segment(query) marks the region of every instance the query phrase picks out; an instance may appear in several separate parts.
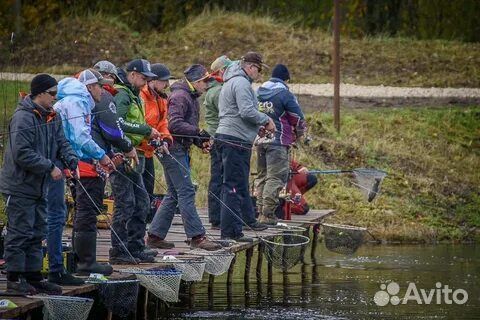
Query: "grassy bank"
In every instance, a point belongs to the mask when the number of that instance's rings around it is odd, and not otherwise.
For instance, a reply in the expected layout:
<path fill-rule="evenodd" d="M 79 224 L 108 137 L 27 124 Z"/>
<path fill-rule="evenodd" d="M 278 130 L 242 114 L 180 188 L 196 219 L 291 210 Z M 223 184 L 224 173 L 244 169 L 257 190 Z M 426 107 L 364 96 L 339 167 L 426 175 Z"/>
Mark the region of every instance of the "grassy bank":
<path fill-rule="evenodd" d="M 342 130 L 338 135 L 332 125 L 332 116 L 328 113 L 316 112 L 306 115 L 313 140 L 309 146 L 300 145 L 293 156 L 312 169 L 374 167 L 388 172 L 388 176 L 383 182 L 381 195 L 372 203 L 367 203 L 348 175 L 332 175 L 319 177 L 319 184 L 306 196 L 311 207 L 321 209 L 332 208 L 338 211 L 332 221 L 368 227 L 376 237 L 391 241 L 418 241 L 433 242 L 443 240 L 471 240 L 479 237 L 480 214 L 480 106 L 450 108 L 437 106 L 430 108 L 415 108 L 342 110 Z M 209 157 L 194 148 L 192 155 L 192 176 L 199 185 L 197 204 L 202 207 L 206 206 L 207 186 L 210 174 Z M 15 105 L 16 95 L 14 90 L 26 85 L 0 82 L 0 88 L 5 91 L 10 113 Z M 157 192 L 164 192 L 162 178 L 158 178 Z M 252 171 L 256 172 L 254 159 L 252 159 Z"/>
<path fill-rule="evenodd" d="M 19 72 L 37 72 L 72 73 L 103 59 L 108 59 L 120 65 L 135 57 L 144 57 L 154 62 L 165 62 L 178 77 L 188 64 L 197 62 L 209 65 L 215 57 L 224 54 L 237 59 L 248 50 L 256 50 L 263 53 L 268 64 L 285 63 L 290 67 L 293 83 L 316 83 L 331 82 L 331 36 L 323 31 L 300 28 L 276 21 L 272 17 L 215 11 L 206 12 L 173 31 L 164 32 L 160 31 L 144 33 L 135 32 L 118 18 L 96 14 L 85 17 L 64 17 L 38 30 L 33 30 L 18 40 L 13 56 L 7 53 L 8 46 L 4 46 L 3 55 L 0 51 L 1 69 Z M 357 39 L 342 37 L 341 44 L 342 81 L 354 84 L 404 86 L 479 87 L 480 44 L 436 40 L 422 41 L 403 38 L 380 37 Z"/>

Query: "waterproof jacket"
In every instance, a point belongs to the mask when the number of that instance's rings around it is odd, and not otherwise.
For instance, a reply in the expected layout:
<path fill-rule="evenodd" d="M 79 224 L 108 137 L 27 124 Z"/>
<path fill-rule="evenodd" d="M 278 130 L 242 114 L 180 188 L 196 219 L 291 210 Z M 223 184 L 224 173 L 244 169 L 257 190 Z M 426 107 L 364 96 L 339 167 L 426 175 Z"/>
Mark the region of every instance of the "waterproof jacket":
<path fill-rule="evenodd" d="M 140 91 L 140 97 L 145 105 L 145 120 L 148 125 L 160 132 L 162 139 L 165 139 L 170 145 L 173 141 L 168 129 L 167 112 L 167 95 L 162 96 L 157 93 L 149 88 L 147 83 Z M 154 148 L 148 145 L 148 139 L 144 139 L 138 148 L 145 152 L 145 157 L 149 158 L 153 157 Z"/>
<path fill-rule="evenodd" d="M 112 151 L 112 146 L 126 153 L 131 151 L 134 148 L 128 138 L 126 138 L 120 126 L 120 122 L 116 110 L 116 106 L 113 100 L 113 96 L 106 89 L 102 93 L 101 100 L 95 104 L 95 108 L 93 110 L 92 132 L 91 133 L 94 141 L 109 155 Z"/>
<path fill-rule="evenodd" d="M 134 146 L 137 147 L 141 143 L 143 139 L 151 134 L 152 128 L 146 124 L 144 108 L 143 104 L 139 96 L 139 92 L 131 85 L 127 83 L 122 84 L 117 84 L 113 87 L 119 91 L 114 97 L 114 101 L 117 108 L 117 112 L 120 120 L 121 127 Z"/>
<path fill-rule="evenodd" d="M 173 147 L 176 147 L 180 145 L 188 149 L 197 139 L 190 137 L 181 137 L 184 136 L 198 136 L 200 131 L 199 126 L 199 122 L 200 108 L 198 100 L 199 94 L 191 88 L 186 81 L 183 79 L 174 83 L 171 87 L 171 93 L 167 100 L 168 106 L 168 128 L 173 138 Z"/>
<path fill-rule="evenodd" d="M 205 119 L 207 126 L 207 131 L 212 137 L 215 133 L 218 127 L 219 121 L 219 110 L 218 106 L 219 98 L 222 87 L 222 83 L 215 80 L 212 85 L 208 90 L 205 97 L 203 104 L 205 108 Z"/>
<path fill-rule="evenodd" d="M 49 176 L 54 167 L 54 162 L 61 158 L 71 170 L 77 167 L 78 159 L 65 137 L 60 116 L 37 105 L 28 96 L 18 104 L 9 124 L 9 137 L 4 154 L 3 166 L 0 172 L 0 193 L 35 199 L 46 197 Z"/>
<path fill-rule="evenodd" d="M 296 97 L 290 92 L 288 87 L 281 79 L 275 78 L 271 78 L 270 80 L 262 84 L 258 91 L 259 110 L 267 114 L 274 121 L 276 128 L 274 143 L 289 146 L 296 141 L 297 137 L 302 136 L 306 128 L 306 124 L 304 115 L 299 105 Z"/>
<path fill-rule="evenodd" d="M 58 83 L 58 91 L 57 96 L 59 100 L 54 106 L 54 109 L 61 115 L 65 136 L 70 143 L 72 148 L 80 159 L 86 161 L 99 160 L 107 153 L 93 140 L 92 133 L 92 124 L 94 115 L 92 111 L 96 105 L 86 86 L 78 80 L 74 78 L 65 78 Z"/>
<path fill-rule="evenodd" d="M 219 125 L 216 133 L 237 137 L 252 144 L 259 130 L 260 126 L 267 124 L 269 120 L 267 115 L 258 111 L 258 104 L 256 96 L 251 86 L 252 80 L 242 68 L 239 61 L 236 61 L 227 68 L 223 76 L 224 83 L 219 98 Z"/>

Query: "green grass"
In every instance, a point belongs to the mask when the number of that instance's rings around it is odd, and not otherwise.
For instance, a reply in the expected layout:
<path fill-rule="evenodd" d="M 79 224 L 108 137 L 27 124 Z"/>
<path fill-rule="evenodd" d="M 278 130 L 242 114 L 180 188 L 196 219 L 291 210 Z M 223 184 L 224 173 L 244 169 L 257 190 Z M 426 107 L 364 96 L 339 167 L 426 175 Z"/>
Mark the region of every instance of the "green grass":
<path fill-rule="evenodd" d="M 98 60 L 107 59 L 120 65 L 136 57 L 144 57 L 153 62 L 164 62 L 176 76 L 181 76 L 184 69 L 192 63 L 202 63 L 208 66 L 219 55 L 226 54 L 235 59 L 252 49 L 264 54 L 267 64 L 286 63 L 290 69 L 293 83 L 318 83 L 331 82 L 331 59 L 332 37 L 324 31 L 298 28 L 286 23 L 281 23 L 268 16 L 258 16 L 214 10 L 205 12 L 173 31 L 150 31 L 143 33 L 135 32 L 116 18 L 95 14 L 85 17 L 63 17 L 40 30 L 35 30 L 20 40 L 14 56 L 5 57 L 2 69 L 20 72 L 37 72 L 44 71 L 69 74 L 92 65 Z M 371 37 L 355 39 L 344 36 L 341 40 L 341 76 L 342 82 L 369 85 L 480 87 L 480 44 L 438 40 L 416 40 L 405 38 Z"/>
<path fill-rule="evenodd" d="M 341 133 L 337 134 L 333 127 L 331 114 L 317 112 L 308 114 L 309 133 L 314 139 L 309 146 L 301 145 L 294 153 L 294 157 L 309 168 L 321 169 L 373 167 L 387 171 L 389 176 L 383 182 L 381 195 L 371 204 L 365 200 L 348 175 L 325 175 L 319 177 L 319 184 L 306 196 L 312 208 L 323 209 L 330 208 L 338 210 L 332 221 L 368 227 L 376 237 L 391 241 L 419 241 L 432 242 L 446 240 L 451 241 L 478 240 L 480 223 L 480 106 L 460 107 L 447 107 L 435 106 L 431 108 L 404 108 L 343 110 Z M 197 196 L 197 206 L 206 207 L 208 181 L 210 176 L 209 157 L 193 147 L 192 152 L 192 177 L 199 185 Z M 6 103 L 11 113 L 16 104 L 16 95 L 19 84 L 0 82 L 0 92 L 8 91 Z M 156 162 L 158 169 L 156 191 L 163 194 L 165 185 L 158 162 Z M 252 162 L 252 172 L 256 172 L 254 152 Z"/>

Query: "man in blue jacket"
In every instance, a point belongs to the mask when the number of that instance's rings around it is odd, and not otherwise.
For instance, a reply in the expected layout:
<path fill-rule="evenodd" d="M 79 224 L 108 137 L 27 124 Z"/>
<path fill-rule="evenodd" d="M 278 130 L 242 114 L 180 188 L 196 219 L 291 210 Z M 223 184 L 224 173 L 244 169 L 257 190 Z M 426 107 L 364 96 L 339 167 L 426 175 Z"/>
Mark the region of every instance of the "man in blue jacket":
<path fill-rule="evenodd" d="M 46 199 L 48 182 L 49 178 L 57 181 L 62 179 L 62 172 L 55 164 L 59 156 L 63 158 L 66 165 L 70 170 L 76 170 L 78 160 L 64 136 L 60 117 L 51 109 L 57 93 L 57 81 L 52 77 L 46 74 L 39 74 L 32 79 L 31 86 L 31 94 L 20 102 L 9 124 L 9 137 L 7 146 L 5 150 L 3 166 L 0 172 L 0 191 L 6 199 L 5 209 L 7 216 L 7 234 L 5 240 L 5 258 L 7 266 L 7 290 L 9 294 L 29 295 L 38 293 L 61 294 L 62 290 L 60 286 L 44 280 L 41 273 L 43 256 L 42 247 L 42 241 L 46 234 Z"/>
<path fill-rule="evenodd" d="M 81 72 L 78 79 L 72 78 L 66 78 L 60 81 L 58 88 L 60 100 L 55 104 L 54 108 L 62 117 L 65 135 L 79 158 L 80 176 L 75 188 L 76 212 L 74 222 L 73 248 L 78 259 L 76 271 L 80 274 L 100 273 L 108 276 L 114 271 L 110 265 L 97 263 L 96 258 L 96 241 L 97 237 L 96 216 L 100 213 L 97 209 L 102 207 L 105 183 L 96 170 L 96 162 L 105 168 L 114 169 L 114 164 L 107 154 L 92 137 L 92 125 L 95 115 L 92 111 L 95 107 L 95 103 L 101 100 L 103 90 L 101 86 L 104 82 L 103 78 L 97 71 L 88 69 Z M 60 281 L 62 279 L 54 279 Z"/>
<path fill-rule="evenodd" d="M 219 100 L 219 123 L 216 133 L 216 138 L 222 153 L 223 173 L 221 220 L 221 238 L 245 242 L 252 242 L 253 238 L 245 237 L 242 231 L 244 226 L 258 231 L 266 229 L 266 226 L 257 222 L 249 191 L 250 162 L 252 145 L 256 136 L 263 127 L 266 131 L 275 132 L 275 126 L 272 119 L 264 113 L 258 111 L 258 102 L 251 85 L 253 81 L 259 78 L 262 70 L 266 66 L 261 55 L 255 52 L 248 52 L 241 60 L 233 63 L 228 67 L 223 76 L 224 84 L 221 90 Z"/>
<path fill-rule="evenodd" d="M 258 211 L 260 212 L 259 221 L 265 224 L 271 225 L 275 225 L 278 219 L 275 214 L 277 208 L 280 204 L 279 199 L 279 193 L 282 188 L 285 187 L 288 180 L 289 170 L 289 149 L 298 137 L 302 136 L 306 128 L 304 116 L 296 98 L 289 90 L 287 83 L 290 79 L 290 75 L 286 66 L 282 64 L 277 64 L 272 71 L 272 76 L 270 80 L 262 84 L 258 91 L 259 109 L 273 119 L 276 129 L 274 138 L 262 143 L 257 146 L 257 171 L 258 175 L 256 180 L 257 202 Z"/>

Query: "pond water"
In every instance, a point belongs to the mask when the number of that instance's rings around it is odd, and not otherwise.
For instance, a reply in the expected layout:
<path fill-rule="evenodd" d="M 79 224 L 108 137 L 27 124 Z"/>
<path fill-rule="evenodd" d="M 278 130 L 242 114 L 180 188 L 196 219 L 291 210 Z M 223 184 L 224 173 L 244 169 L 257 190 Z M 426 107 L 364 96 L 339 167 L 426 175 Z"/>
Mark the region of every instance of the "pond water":
<path fill-rule="evenodd" d="M 213 294 L 208 294 L 208 275 L 204 275 L 203 281 L 194 285 L 194 295 L 181 295 L 181 302 L 171 305 L 168 309 L 148 316 L 152 318 L 197 319 L 460 319 L 480 319 L 480 245 L 439 245 L 433 246 L 407 245 L 364 245 L 352 256 L 343 256 L 327 251 L 322 243 L 318 243 L 312 257 L 310 246 L 305 255 L 305 262 L 298 265 L 283 274 L 281 270 L 274 269 L 272 284 L 268 284 L 266 263 L 264 263 L 261 282 L 257 282 L 255 271 L 257 252 L 253 258 L 249 284 L 244 284 L 245 256 L 243 252 L 237 255 L 233 286 L 227 290 L 226 275 L 215 278 Z"/>

